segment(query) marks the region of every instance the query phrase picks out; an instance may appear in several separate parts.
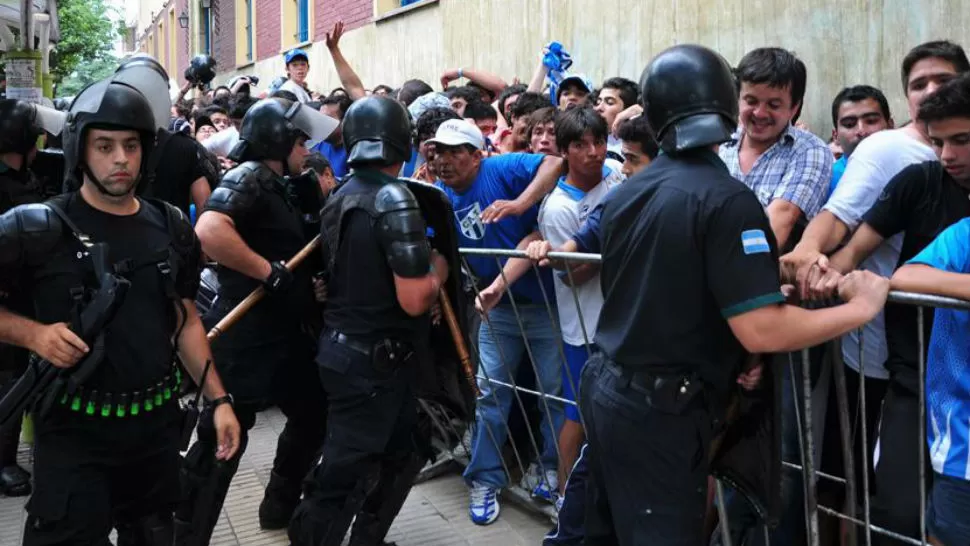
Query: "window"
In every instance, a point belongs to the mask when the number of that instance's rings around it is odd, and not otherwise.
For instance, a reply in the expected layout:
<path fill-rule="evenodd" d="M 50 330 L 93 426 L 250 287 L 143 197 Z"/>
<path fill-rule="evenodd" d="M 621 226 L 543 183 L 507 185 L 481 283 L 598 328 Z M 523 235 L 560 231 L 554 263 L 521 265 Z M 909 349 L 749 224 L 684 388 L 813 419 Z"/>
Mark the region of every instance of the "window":
<path fill-rule="evenodd" d="M 202 47 L 202 52 L 205 54 L 211 54 L 212 50 L 211 35 L 211 8 L 205 7 L 200 7 L 200 27 Z"/>
<path fill-rule="evenodd" d="M 176 70 L 178 56 L 177 49 L 177 39 L 176 30 L 178 27 L 176 21 L 176 16 L 174 7 L 169 11 L 168 32 L 167 38 L 168 48 L 167 52 L 168 58 L 168 63 L 166 68 L 170 72 L 175 72 Z"/>
<path fill-rule="evenodd" d="M 236 56 L 235 61 L 237 66 L 247 65 L 253 62 L 256 56 L 255 45 L 256 27 L 258 23 L 255 18 L 253 11 L 255 2 L 252 0 L 234 1 L 235 17 L 236 48 L 235 46 Z"/>
<path fill-rule="evenodd" d="M 280 0 L 280 22 L 281 26 L 280 41 L 281 53 L 286 51 L 310 41 L 310 26 L 313 19 L 313 0 Z"/>
<path fill-rule="evenodd" d="M 247 42 L 246 57 L 246 61 L 252 61 L 254 57 L 254 50 L 253 37 L 254 33 L 253 24 L 253 4 L 252 0 L 245 0 L 246 20 L 246 44 Z"/>
<path fill-rule="evenodd" d="M 297 4 L 297 20 L 298 26 L 296 39 L 298 43 L 306 42 L 309 38 L 309 21 L 310 17 L 309 8 L 309 0 L 296 0 Z"/>
<path fill-rule="evenodd" d="M 376 0 L 375 5 L 376 10 L 375 15 L 377 21 L 394 17 L 417 9 L 421 9 L 427 6 L 437 5 L 438 0 Z"/>

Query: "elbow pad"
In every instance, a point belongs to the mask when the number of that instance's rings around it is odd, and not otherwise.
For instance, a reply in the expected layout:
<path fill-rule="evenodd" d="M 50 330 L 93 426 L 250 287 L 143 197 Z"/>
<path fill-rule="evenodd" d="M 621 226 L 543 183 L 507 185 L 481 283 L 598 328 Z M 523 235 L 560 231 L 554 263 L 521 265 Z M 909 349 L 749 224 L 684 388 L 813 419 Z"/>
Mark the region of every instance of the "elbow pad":
<path fill-rule="evenodd" d="M 378 192 L 375 198 L 375 208 L 378 214 L 377 226 L 381 243 L 387 257 L 388 264 L 395 275 L 406 278 L 419 278 L 428 274 L 430 270 L 431 249 L 426 236 L 426 225 L 415 197 L 404 184 L 392 183 L 383 186 Z"/>
<path fill-rule="evenodd" d="M 236 222 L 243 217 L 255 207 L 261 195 L 266 174 L 259 164 L 247 162 L 228 172 L 223 178 L 219 185 L 211 194 L 204 209 L 220 212 L 229 216 Z"/>

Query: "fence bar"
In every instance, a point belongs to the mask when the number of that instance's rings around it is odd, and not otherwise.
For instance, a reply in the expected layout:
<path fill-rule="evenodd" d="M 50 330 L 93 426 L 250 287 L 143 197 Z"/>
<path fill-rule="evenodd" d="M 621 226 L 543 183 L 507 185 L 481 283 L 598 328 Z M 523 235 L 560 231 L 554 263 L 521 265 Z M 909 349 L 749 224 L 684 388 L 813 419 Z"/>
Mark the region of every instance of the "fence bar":
<path fill-rule="evenodd" d="M 917 311 L 918 345 L 919 349 L 918 360 L 918 402 L 919 412 L 918 437 L 919 485 L 919 494 L 920 542 L 923 546 L 927 545 L 926 526 L 926 468 L 925 453 L 928 443 L 926 437 L 925 425 L 926 421 L 925 392 L 925 375 L 926 367 L 924 347 L 926 342 L 923 328 L 924 314 L 924 306 L 918 306 Z"/>
<path fill-rule="evenodd" d="M 885 536 L 916 546 L 921 546 L 919 541 L 910 537 L 894 532 L 876 525 L 871 525 L 871 529 L 878 534 Z M 819 510 L 827 514 L 843 520 L 851 522 L 858 526 L 864 526 L 865 522 L 856 518 L 848 516 L 825 506 L 819 506 Z"/>
<path fill-rule="evenodd" d="M 808 546 L 819 546 L 818 511 L 817 498 L 815 489 L 814 448 L 812 417 L 812 389 L 810 373 L 811 366 L 808 349 L 804 349 L 801 354 L 802 358 L 801 367 L 803 391 L 803 406 L 804 412 L 802 422 L 804 437 L 802 444 L 802 458 L 805 499 L 805 505 L 807 517 L 806 539 Z M 796 377 L 792 376 L 792 384 L 795 385 Z"/>
<path fill-rule="evenodd" d="M 863 515 L 865 522 L 864 530 L 866 541 L 866 546 L 871 546 L 871 521 L 868 474 L 867 420 L 866 401 L 865 349 L 864 328 L 860 328 L 858 345 L 859 351 L 859 388 L 856 417 L 859 418 L 861 434 L 860 448 L 861 454 L 863 494 Z"/>
<path fill-rule="evenodd" d="M 840 340 L 835 340 L 829 344 L 832 362 L 832 372 L 837 401 L 836 408 L 839 420 L 843 465 L 846 477 L 844 481 L 846 494 L 845 505 L 846 513 L 852 516 L 856 514 L 857 505 L 855 473 L 852 444 L 852 432 L 848 412 L 848 397 L 841 345 Z M 849 528 L 848 544 L 856 545 L 857 530 L 854 526 Z M 823 445 L 823 450 L 827 447 Z"/>

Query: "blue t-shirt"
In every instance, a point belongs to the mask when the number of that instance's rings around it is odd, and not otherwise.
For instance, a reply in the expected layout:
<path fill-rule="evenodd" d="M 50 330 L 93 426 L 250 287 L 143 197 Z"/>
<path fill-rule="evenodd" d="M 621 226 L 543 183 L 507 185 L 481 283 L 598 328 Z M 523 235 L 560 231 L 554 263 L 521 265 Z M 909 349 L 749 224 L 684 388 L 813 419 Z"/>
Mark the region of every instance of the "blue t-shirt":
<path fill-rule="evenodd" d="M 435 184 L 447 194 L 454 209 L 461 247 L 492 249 L 514 249 L 522 239 L 537 229 L 538 205 L 534 206 L 518 217 L 507 217 L 497 223 L 483 224 L 479 214 L 496 200 L 514 200 L 527 188 L 534 178 L 545 156 L 541 154 L 514 153 L 485 158 L 481 162 L 477 177 L 466 192 L 459 193 L 446 186 L 439 180 Z M 496 259 L 488 256 L 466 256 L 467 261 L 477 278 L 480 290 L 486 288 L 500 273 L 500 262 L 503 266 L 507 258 Z M 535 270 L 531 270 L 511 286 L 511 291 L 518 303 L 543 303 L 544 299 Z M 541 268 L 540 275 L 547 296 L 554 301 L 552 278 L 549 268 Z M 503 303 L 507 301 L 507 297 L 503 297 Z"/>
<path fill-rule="evenodd" d="M 927 440 L 929 445 L 931 462 L 935 472 L 970 481 L 970 469 L 968 463 L 970 456 L 970 375 L 967 371 L 970 364 L 970 311 L 940 308 L 935 313 L 928 355 L 926 373 Z M 949 227 L 908 263 L 924 264 L 940 270 L 970 275 L 970 218 L 966 218 Z"/>
<path fill-rule="evenodd" d="M 412 148 L 412 153 L 409 161 L 404 164 L 402 171 L 401 176 L 405 178 L 411 178 L 418 166 L 419 154 L 418 150 L 416 148 Z"/>
<path fill-rule="evenodd" d="M 845 171 L 848 158 L 847 156 L 843 155 L 839 160 L 833 163 L 832 173 L 830 181 L 829 197 L 833 194 L 839 182 Z"/>
<path fill-rule="evenodd" d="M 314 146 L 312 149 L 321 153 L 329 162 L 334 175 L 338 179 L 343 177 L 349 172 L 347 164 L 348 152 L 344 146 L 337 147 L 328 142 L 324 141 Z"/>

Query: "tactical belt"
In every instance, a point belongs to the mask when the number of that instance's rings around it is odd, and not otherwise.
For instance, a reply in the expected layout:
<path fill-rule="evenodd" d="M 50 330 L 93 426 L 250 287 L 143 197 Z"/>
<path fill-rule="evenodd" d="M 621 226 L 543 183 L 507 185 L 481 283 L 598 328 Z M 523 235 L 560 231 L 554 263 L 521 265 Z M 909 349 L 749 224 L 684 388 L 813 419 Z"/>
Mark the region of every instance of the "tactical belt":
<path fill-rule="evenodd" d="M 111 417 L 124 418 L 128 416 L 136 417 L 143 411 L 148 413 L 177 397 L 179 392 L 182 378 L 180 369 L 176 366 L 173 372 L 154 385 L 142 390 L 125 393 L 100 392 L 94 389 L 87 389 L 83 386 L 79 387 L 76 393 L 72 397 L 66 394 L 61 398 L 60 403 L 71 411 L 89 416 Z"/>
<path fill-rule="evenodd" d="M 349 348 L 366 356 L 370 356 L 374 347 L 375 343 L 367 343 L 353 339 L 340 332 L 332 329 L 328 334 L 328 338 L 335 343 L 347 346 Z"/>

